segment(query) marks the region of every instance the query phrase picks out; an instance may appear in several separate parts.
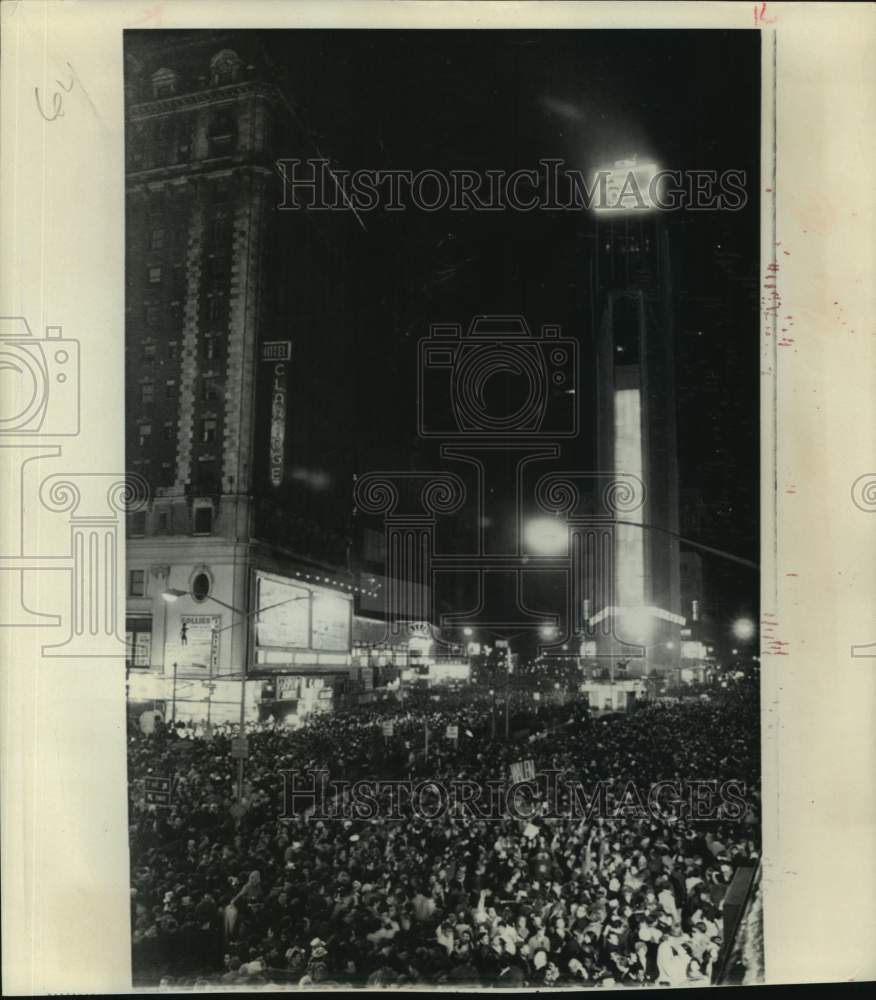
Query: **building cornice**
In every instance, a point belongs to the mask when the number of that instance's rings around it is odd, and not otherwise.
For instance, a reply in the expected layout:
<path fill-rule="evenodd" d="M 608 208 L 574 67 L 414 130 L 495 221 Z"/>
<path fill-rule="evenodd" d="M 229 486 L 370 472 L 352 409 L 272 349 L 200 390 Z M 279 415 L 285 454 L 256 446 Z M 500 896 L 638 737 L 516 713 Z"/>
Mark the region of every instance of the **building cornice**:
<path fill-rule="evenodd" d="M 182 186 L 215 176 L 228 175 L 235 172 L 249 171 L 266 177 L 275 175 L 275 171 L 261 163 L 227 157 L 199 161 L 193 167 L 192 163 L 158 167 L 126 173 L 126 186 L 128 193 L 137 193 L 143 191 L 151 185 L 174 184 Z"/>
<path fill-rule="evenodd" d="M 133 104 L 129 108 L 126 117 L 131 121 L 145 119 L 170 112 L 185 111 L 251 96 L 272 100 L 282 100 L 282 92 L 276 84 L 259 81 L 243 81 L 222 86 L 189 93 L 170 96 Z"/>

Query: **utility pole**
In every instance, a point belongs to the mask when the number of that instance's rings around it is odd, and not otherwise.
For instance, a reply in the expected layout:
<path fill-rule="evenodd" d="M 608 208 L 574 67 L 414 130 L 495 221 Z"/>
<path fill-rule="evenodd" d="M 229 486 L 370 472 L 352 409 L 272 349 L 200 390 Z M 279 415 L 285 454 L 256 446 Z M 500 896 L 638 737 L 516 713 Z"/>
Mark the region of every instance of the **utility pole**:
<path fill-rule="evenodd" d="M 207 703 L 206 734 L 208 738 L 212 736 L 212 723 L 211 719 L 212 701 L 212 695 L 215 686 L 213 682 L 213 658 L 212 651 L 208 662 Z"/>
<path fill-rule="evenodd" d="M 241 691 L 239 711 L 239 736 L 242 741 L 245 736 L 244 732 L 245 724 L 245 704 L 246 682 L 246 670 L 244 665 L 241 674 Z M 237 800 L 238 804 L 242 803 L 243 798 L 244 778 L 244 758 L 242 755 L 238 758 L 237 767 Z"/>
<path fill-rule="evenodd" d="M 174 724 L 176 720 L 176 701 L 177 679 L 177 672 L 178 666 L 175 661 L 173 665 L 172 684 L 172 704 L 171 723 Z"/>
<path fill-rule="evenodd" d="M 506 651 L 505 691 L 505 737 L 506 743 L 509 739 L 510 731 L 510 687 L 511 665 L 511 652 L 509 647 Z"/>

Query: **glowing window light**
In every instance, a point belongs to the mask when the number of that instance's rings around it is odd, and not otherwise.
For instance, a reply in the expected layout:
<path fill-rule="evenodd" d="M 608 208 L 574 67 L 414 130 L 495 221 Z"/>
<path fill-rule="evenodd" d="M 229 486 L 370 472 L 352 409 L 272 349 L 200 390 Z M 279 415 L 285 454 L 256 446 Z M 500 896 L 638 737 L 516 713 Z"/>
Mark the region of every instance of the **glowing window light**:
<path fill-rule="evenodd" d="M 640 390 L 634 388 L 615 391 L 614 404 L 614 447 L 616 472 L 635 475 L 639 480 L 643 480 L 643 470 Z M 621 607 L 639 608 L 644 605 L 644 542 L 642 528 L 621 524 L 616 527 L 616 554 L 618 603 Z"/>

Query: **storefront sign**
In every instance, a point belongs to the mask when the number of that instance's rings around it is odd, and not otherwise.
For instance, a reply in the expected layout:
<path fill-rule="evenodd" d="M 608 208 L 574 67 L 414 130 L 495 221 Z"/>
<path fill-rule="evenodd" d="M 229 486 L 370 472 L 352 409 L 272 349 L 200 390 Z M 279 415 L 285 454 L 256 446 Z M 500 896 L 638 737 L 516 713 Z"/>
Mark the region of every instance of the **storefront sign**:
<path fill-rule="evenodd" d="M 293 701 L 298 699 L 300 695 L 301 678 L 295 676 L 285 677 L 282 676 L 277 678 L 276 687 L 277 699 L 285 701 Z"/>
<path fill-rule="evenodd" d="M 282 483 L 284 476 L 285 454 L 286 396 L 286 367 L 285 363 L 274 364 L 271 404 L 270 455 L 270 479 L 273 486 L 278 486 Z"/>

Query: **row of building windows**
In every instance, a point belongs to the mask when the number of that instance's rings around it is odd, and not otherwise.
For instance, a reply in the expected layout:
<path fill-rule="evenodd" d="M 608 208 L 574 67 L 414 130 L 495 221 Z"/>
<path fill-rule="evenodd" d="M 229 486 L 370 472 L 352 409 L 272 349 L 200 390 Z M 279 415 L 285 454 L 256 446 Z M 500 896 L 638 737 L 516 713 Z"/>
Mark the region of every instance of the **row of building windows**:
<path fill-rule="evenodd" d="M 146 305 L 144 313 L 146 325 L 153 329 L 161 324 L 162 312 L 161 306 L 154 304 Z M 171 319 L 177 324 L 182 318 L 182 307 L 180 303 L 174 301 L 169 308 L 168 313 Z"/>
<path fill-rule="evenodd" d="M 183 249 L 188 238 L 191 198 L 159 198 L 145 211 L 129 217 L 128 226 L 132 231 L 147 233 L 146 244 L 149 251 L 157 252 Z M 210 195 L 211 204 L 206 235 L 213 250 L 222 249 L 228 245 L 231 233 L 232 208 L 231 203 L 233 190 L 230 177 L 221 177 L 211 184 Z M 182 275 L 183 265 L 178 263 L 174 268 Z M 130 271 L 127 279 L 131 281 Z"/>
<path fill-rule="evenodd" d="M 219 400 L 221 392 L 221 380 L 219 376 L 202 376 L 201 382 L 200 398 L 204 401 Z M 150 379 L 140 383 L 139 390 L 139 397 L 140 403 L 146 405 L 153 404 L 156 399 L 156 383 Z M 177 382 L 173 378 L 164 382 L 164 398 L 168 399 L 177 398 Z"/>
<path fill-rule="evenodd" d="M 188 526 L 193 535 L 209 535 L 213 532 L 214 514 L 213 507 L 209 505 L 200 505 L 192 510 Z M 128 525 L 128 534 L 132 537 L 145 537 L 147 525 L 146 511 L 129 514 Z M 146 584 L 145 571 L 130 570 L 128 596 L 146 596 Z M 168 534 L 171 527 L 171 515 L 169 510 L 158 510 L 153 523 L 159 534 Z M 138 572 L 143 576 L 135 576 Z"/>
<path fill-rule="evenodd" d="M 196 483 L 199 493 L 206 495 L 219 494 L 221 487 L 219 476 L 219 465 L 213 455 L 203 455 L 198 458 L 196 465 Z M 172 487 L 177 481 L 174 462 L 163 461 L 158 468 L 157 473 L 153 472 L 153 461 L 147 457 L 140 457 L 135 459 L 131 463 L 135 470 L 146 477 L 150 482 L 154 481 L 159 487 Z"/>
<path fill-rule="evenodd" d="M 158 344 L 154 341 L 146 341 L 141 346 L 141 361 L 145 364 L 151 364 L 157 360 L 158 354 Z M 179 341 L 175 340 L 171 340 L 164 345 L 165 349 L 165 355 L 167 360 L 174 360 L 178 358 L 179 352 Z"/>
<path fill-rule="evenodd" d="M 177 264 L 168 269 L 159 262 L 151 262 L 145 270 L 145 284 L 157 288 L 165 285 L 167 269 L 171 271 L 171 282 L 169 286 L 176 297 L 183 298 L 186 289 L 185 272 L 183 264 Z M 209 286 L 215 286 L 218 280 L 227 281 L 230 273 L 230 265 L 226 256 L 210 254 L 204 271 L 205 283 Z M 224 229 L 223 239 L 227 242 L 229 223 L 223 223 Z M 128 287 L 133 287 L 134 283 L 129 280 Z M 225 243 L 221 249 L 226 249 Z"/>
<path fill-rule="evenodd" d="M 224 336 L 217 332 L 210 332 L 203 335 L 201 342 L 201 355 L 204 360 L 214 360 L 223 358 Z M 142 343 L 141 348 L 141 363 L 147 366 L 153 364 L 158 358 L 158 343 L 150 340 Z M 172 340 L 165 343 L 165 355 L 167 360 L 176 360 L 179 355 L 179 341 Z"/>
<path fill-rule="evenodd" d="M 128 581 L 127 596 L 132 597 L 144 597 L 149 595 L 147 573 L 145 569 L 130 569 L 128 573 Z M 211 579 L 208 574 L 201 572 L 196 575 L 192 584 L 191 596 L 199 603 L 203 602 L 209 595 L 211 587 Z M 204 512 L 212 519 L 212 508 L 197 508 L 196 514 Z M 138 624 L 134 627 L 139 630 L 146 626 Z M 168 517 L 167 513 L 161 512 L 159 517 Z M 147 620 L 149 629 L 151 632 L 151 620 Z"/>
<path fill-rule="evenodd" d="M 222 288 L 216 288 L 210 294 L 206 303 L 206 321 L 213 324 L 219 323 L 224 320 L 226 311 L 226 299 Z M 144 308 L 144 319 L 147 326 L 153 329 L 160 327 L 162 323 L 163 310 L 161 305 L 154 303 L 149 303 Z M 176 301 L 171 303 L 168 309 L 169 318 L 176 324 L 180 323 L 183 315 L 182 304 Z"/>
<path fill-rule="evenodd" d="M 147 381 L 140 384 L 140 402 L 143 404 L 151 404 L 155 402 L 155 383 L 151 381 Z M 177 382 L 173 379 L 165 380 L 163 391 L 163 395 L 165 399 L 175 399 L 177 396 Z"/>
<path fill-rule="evenodd" d="M 163 218 L 150 223 L 148 245 L 150 251 L 157 252 L 178 246 L 183 242 L 185 231 L 181 226 L 169 231 L 163 223 Z M 231 233 L 230 209 L 224 206 L 219 206 L 214 211 L 208 227 L 208 236 L 213 247 L 223 247 L 228 243 Z M 159 266 L 157 273 L 150 267 L 148 276 L 150 284 L 157 284 L 161 282 L 161 271 Z"/>
<path fill-rule="evenodd" d="M 187 289 L 185 270 L 181 263 L 167 268 L 158 263 L 151 263 L 146 269 L 144 275 L 144 284 L 154 291 L 147 294 L 155 294 L 159 289 L 170 293 L 171 301 L 178 304 L 185 298 Z M 127 283 L 129 293 L 134 290 L 135 284 L 129 273 L 129 279 Z M 145 304 L 158 304 L 153 299 Z M 170 272 L 168 281 L 168 271 Z"/>
<path fill-rule="evenodd" d="M 199 423 L 198 438 L 200 443 L 207 444 L 216 442 L 218 418 L 202 418 Z M 152 441 L 153 427 L 151 423 L 140 423 L 138 427 L 138 443 L 141 448 L 148 447 Z M 162 436 L 164 440 L 171 441 L 176 438 L 176 425 L 172 420 L 162 424 Z"/>
<path fill-rule="evenodd" d="M 175 484 L 176 479 L 174 469 L 174 464 L 171 462 L 162 462 L 156 477 L 157 485 L 161 487 L 169 487 Z M 135 459 L 132 464 L 136 471 L 142 474 L 150 474 L 151 461 L 148 459 Z"/>
<path fill-rule="evenodd" d="M 131 134 L 127 145 L 129 169 L 136 170 L 187 164 L 191 161 L 195 137 L 191 127 L 167 118 L 158 123 L 151 137 L 142 132 Z M 213 112 L 208 125 L 206 139 L 206 157 L 211 158 L 229 156 L 236 151 L 238 143 L 237 125 L 232 112 Z"/>
<path fill-rule="evenodd" d="M 211 256 L 207 261 L 205 279 L 207 288 L 212 291 L 220 290 L 228 284 L 230 275 L 230 266 L 228 258 L 223 256 Z M 164 278 L 164 267 L 159 264 L 152 264 L 147 267 L 146 276 L 147 284 L 154 287 L 162 285 Z M 182 267 L 178 266 L 173 269 L 173 286 L 182 293 L 184 285 Z"/>

